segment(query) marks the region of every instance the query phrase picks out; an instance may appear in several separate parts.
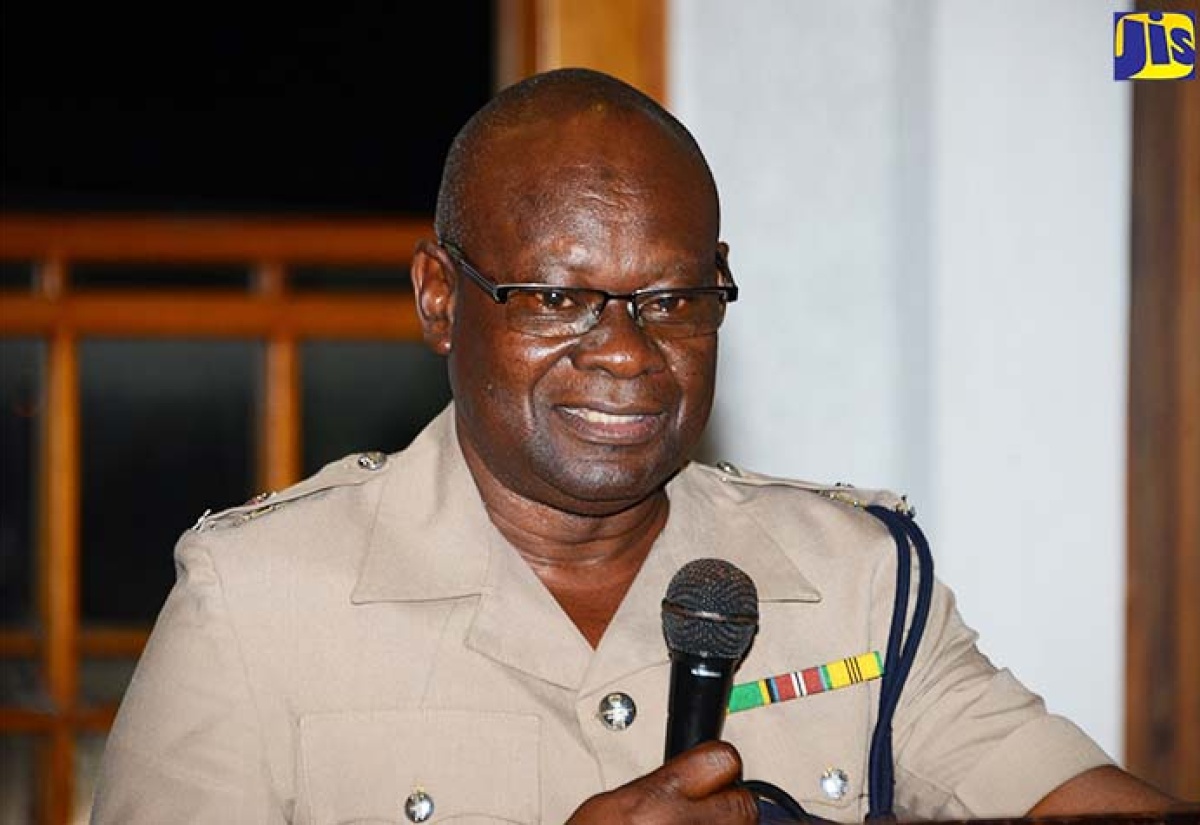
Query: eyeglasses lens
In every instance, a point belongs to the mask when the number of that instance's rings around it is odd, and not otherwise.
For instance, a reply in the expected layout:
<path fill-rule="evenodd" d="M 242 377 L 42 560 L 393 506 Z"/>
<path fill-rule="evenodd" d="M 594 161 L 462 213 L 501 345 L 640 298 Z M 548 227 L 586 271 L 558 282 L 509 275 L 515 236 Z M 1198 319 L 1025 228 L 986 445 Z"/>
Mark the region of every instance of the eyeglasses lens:
<path fill-rule="evenodd" d="M 582 335 L 596 325 L 608 299 L 604 292 L 569 288 L 547 289 L 523 288 L 510 291 L 505 302 L 508 324 L 515 331 L 541 337 L 564 337 Z M 641 327 L 651 336 L 662 339 L 691 337 L 712 334 L 719 328 L 724 316 L 726 299 L 720 291 L 657 292 L 635 298 L 635 315 Z"/>

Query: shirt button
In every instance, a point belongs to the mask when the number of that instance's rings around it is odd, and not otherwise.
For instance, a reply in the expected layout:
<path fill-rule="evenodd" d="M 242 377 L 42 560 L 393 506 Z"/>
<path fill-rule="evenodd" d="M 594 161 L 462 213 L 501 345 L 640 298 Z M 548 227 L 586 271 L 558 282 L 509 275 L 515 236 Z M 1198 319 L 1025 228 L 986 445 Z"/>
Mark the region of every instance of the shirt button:
<path fill-rule="evenodd" d="M 612 731 L 622 731 L 632 725 L 636 717 L 637 711 L 636 706 L 632 698 L 623 692 L 613 692 L 603 697 L 599 706 L 599 716 L 605 727 Z"/>
<path fill-rule="evenodd" d="M 720 461 L 714 466 L 721 472 L 729 476 L 740 477 L 742 474 L 739 468 L 735 465 L 727 461 Z"/>
<path fill-rule="evenodd" d="M 849 784 L 849 778 L 845 771 L 839 768 L 833 768 L 825 772 L 820 779 L 820 787 L 825 796 L 831 800 L 837 801 L 845 797 Z"/>
<path fill-rule="evenodd" d="M 404 807 L 406 818 L 413 823 L 423 823 L 431 818 L 435 808 L 433 799 L 422 788 L 417 788 L 407 797 Z"/>
<path fill-rule="evenodd" d="M 357 458 L 357 463 L 360 468 L 370 471 L 374 471 L 382 468 L 387 462 L 388 458 L 387 454 L 380 451 L 371 451 L 360 454 Z"/>

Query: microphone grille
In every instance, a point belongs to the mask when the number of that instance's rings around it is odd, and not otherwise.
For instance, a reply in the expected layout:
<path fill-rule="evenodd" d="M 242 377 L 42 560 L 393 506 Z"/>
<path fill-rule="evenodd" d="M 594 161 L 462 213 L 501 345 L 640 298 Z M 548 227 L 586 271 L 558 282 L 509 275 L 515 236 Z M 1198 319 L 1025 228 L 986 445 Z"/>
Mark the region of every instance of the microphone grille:
<path fill-rule="evenodd" d="M 756 587 L 750 577 L 732 563 L 719 559 L 697 559 L 681 567 L 670 582 L 662 606 L 663 631 L 668 648 L 674 652 L 707 658 L 741 659 L 748 649 L 757 630 L 758 602 Z"/>

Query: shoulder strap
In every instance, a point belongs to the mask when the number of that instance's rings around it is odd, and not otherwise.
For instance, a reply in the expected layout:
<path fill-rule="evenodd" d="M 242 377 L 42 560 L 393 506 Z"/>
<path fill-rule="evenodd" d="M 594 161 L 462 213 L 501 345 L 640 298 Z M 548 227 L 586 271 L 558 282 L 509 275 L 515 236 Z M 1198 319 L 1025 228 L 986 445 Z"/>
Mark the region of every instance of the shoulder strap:
<path fill-rule="evenodd" d="M 910 516 L 915 516 L 916 510 L 908 501 L 906 496 L 895 493 L 889 490 L 861 488 L 845 483 L 826 484 L 763 474 L 740 468 L 729 462 L 723 461 L 711 466 L 693 461 L 693 466 L 706 473 L 715 475 L 722 481 L 729 484 L 746 487 L 785 487 L 802 490 L 861 509 L 873 506 L 880 506 Z"/>
<path fill-rule="evenodd" d="M 310 477 L 283 490 L 259 493 L 243 504 L 216 512 L 207 509 L 190 529 L 196 532 L 239 526 L 287 504 L 336 487 L 360 485 L 374 477 L 388 464 L 389 456 L 383 452 L 371 451 L 348 456 L 327 465 Z"/>

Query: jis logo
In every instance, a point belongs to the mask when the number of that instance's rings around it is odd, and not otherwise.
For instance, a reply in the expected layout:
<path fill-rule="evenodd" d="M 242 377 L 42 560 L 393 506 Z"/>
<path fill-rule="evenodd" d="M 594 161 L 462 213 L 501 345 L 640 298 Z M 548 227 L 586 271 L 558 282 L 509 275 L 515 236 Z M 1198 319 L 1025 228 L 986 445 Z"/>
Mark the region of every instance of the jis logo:
<path fill-rule="evenodd" d="M 1196 12 L 1114 12 L 1114 80 L 1163 80 L 1194 79 L 1196 75 Z"/>

